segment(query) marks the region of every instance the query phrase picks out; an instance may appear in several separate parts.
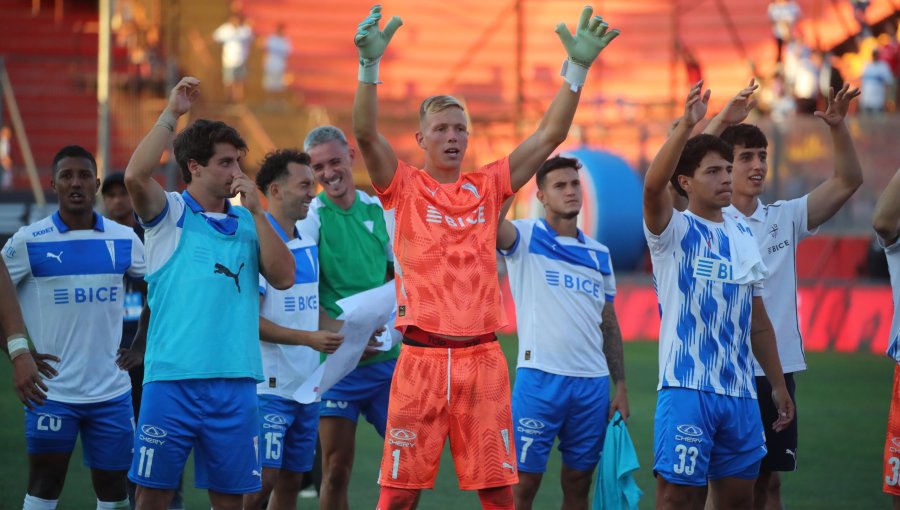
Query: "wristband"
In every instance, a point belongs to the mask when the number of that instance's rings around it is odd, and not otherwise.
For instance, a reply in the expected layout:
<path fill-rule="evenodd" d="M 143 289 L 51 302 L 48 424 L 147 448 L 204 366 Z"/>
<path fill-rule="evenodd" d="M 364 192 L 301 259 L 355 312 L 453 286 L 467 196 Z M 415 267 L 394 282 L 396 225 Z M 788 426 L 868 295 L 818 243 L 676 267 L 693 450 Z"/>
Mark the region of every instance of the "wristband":
<path fill-rule="evenodd" d="M 163 127 L 170 131 L 174 133 L 178 120 L 176 116 L 167 110 L 164 110 L 159 117 L 155 125 Z"/>
<path fill-rule="evenodd" d="M 584 85 L 588 72 L 589 68 L 575 62 L 569 59 L 566 59 L 563 64 L 560 75 L 564 77 L 565 81 L 570 84 L 570 90 L 573 92 L 577 92 Z"/>
<path fill-rule="evenodd" d="M 7 343 L 10 359 L 14 360 L 19 356 L 25 354 L 30 353 L 30 349 L 28 340 L 25 336 L 19 335 L 13 335 L 7 339 Z"/>
<path fill-rule="evenodd" d="M 382 83 L 378 79 L 380 59 L 360 59 L 358 75 L 358 81 L 363 83 L 376 84 Z"/>

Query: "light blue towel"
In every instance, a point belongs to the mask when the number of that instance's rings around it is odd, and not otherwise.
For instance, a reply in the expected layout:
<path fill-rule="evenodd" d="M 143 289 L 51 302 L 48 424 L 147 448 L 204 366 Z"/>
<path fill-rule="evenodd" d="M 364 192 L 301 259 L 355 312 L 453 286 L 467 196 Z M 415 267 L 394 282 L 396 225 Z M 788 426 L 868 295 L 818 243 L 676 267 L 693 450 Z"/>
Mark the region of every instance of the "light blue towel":
<path fill-rule="evenodd" d="M 637 510 L 639 500 L 643 493 L 639 488 L 631 475 L 640 468 L 632 440 L 627 430 L 626 424 L 617 410 L 608 426 L 604 442 L 601 463 L 598 471 L 593 502 L 593 510 Z"/>

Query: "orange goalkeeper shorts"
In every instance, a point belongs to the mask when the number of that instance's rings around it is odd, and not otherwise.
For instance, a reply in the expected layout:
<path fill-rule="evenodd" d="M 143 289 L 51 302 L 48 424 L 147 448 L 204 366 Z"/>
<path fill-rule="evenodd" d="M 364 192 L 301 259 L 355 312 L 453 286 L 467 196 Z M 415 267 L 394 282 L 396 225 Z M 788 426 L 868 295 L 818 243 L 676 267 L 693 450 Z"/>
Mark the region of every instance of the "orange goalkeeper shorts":
<path fill-rule="evenodd" d="M 884 451 L 883 480 L 883 492 L 900 497 L 900 366 L 895 364 L 892 395 L 888 421 L 887 434 Z"/>
<path fill-rule="evenodd" d="M 515 454 L 512 448 L 513 437 L 510 387 L 507 362 L 497 341 L 469 347 L 449 349 L 403 345 L 394 373 L 390 394 L 386 432 L 379 482 L 383 486 L 411 489 L 432 488 L 436 478 L 445 441 L 448 437 L 461 490 L 473 490 L 518 484 Z"/>

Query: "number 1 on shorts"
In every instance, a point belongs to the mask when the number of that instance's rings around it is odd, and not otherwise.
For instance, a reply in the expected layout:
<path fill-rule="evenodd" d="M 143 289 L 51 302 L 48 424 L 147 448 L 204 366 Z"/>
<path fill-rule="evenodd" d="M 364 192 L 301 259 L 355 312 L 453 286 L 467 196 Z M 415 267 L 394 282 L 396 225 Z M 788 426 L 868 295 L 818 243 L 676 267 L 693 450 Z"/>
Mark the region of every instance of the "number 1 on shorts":
<path fill-rule="evenodd" d="M 394 449 L 391 454 L 393 458 L 393 462 L 392 466 L 391 475 L 392 479 L 397 479 L 398 475 L 400 456 L 400 449 Z"/>

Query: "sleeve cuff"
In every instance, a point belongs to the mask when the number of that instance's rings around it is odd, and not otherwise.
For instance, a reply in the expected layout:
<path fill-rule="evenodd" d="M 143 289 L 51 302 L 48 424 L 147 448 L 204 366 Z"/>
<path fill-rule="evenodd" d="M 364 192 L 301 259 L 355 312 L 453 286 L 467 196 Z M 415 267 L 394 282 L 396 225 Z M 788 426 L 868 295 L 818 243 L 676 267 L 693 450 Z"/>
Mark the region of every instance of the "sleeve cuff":
<path fill-rule="evenodd" d="M 149 221 L 145 222 L 134 212 L 135 218 L 142 227 L 146 229 L 152 228 L 159 224 L 167 215 L 170 207 L 168 199 L 167 197 L 165 205 L 162 211 L 154 218 Z"/>
<path fill-rule="evenodd" d="M 521 235 L 517 226 L 513 222 L 512 224 L 516 232 L 516 237 L 512 245 L 507 249 L 500 249 L 496 250 L 502 255 L 505 256 L 509 256 L 514 255 L 520 244 Z"/>

